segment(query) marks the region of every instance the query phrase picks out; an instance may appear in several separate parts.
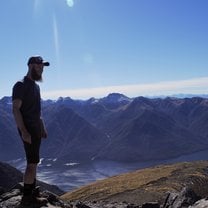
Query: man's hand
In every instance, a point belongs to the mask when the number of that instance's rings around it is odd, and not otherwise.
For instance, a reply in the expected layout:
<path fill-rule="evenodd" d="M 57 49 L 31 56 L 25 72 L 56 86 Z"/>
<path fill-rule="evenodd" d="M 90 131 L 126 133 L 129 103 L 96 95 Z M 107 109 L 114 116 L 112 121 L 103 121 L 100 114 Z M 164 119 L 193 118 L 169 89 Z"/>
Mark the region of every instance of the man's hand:
<path fill-rule="evenodd" d="M 31 144 L 31 135 L 26 131 L 22 131 L 21 133 L 22 139 L 24 142 Z"/>
<path fill-rule="evenodd" d="M 20 99 L 16 99 L 14 100 L 13 101 L 13 112 L 14 116 L 17 126 L 21 133 L 21 136 L 23 141 L 28 143 L 31 144 L 31 136 L 28 132 L 24 124 L 21 112 L 20 113 L 20 109 L 22 105 L 22 100 Z"/>

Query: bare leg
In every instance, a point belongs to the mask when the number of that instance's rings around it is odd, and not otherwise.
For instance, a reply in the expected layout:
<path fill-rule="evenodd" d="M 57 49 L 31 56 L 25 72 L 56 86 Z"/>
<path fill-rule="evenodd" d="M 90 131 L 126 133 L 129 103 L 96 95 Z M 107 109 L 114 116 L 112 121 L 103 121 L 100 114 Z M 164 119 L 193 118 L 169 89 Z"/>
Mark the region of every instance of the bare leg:
<path fill-rule="evenodd" d="M 23 177 L 24 185 L 23 196 L 21 201 L 21 205 L 26 206 L 34 205 L 35 203 L 39 207 L 45 206 L 47 203 L 48 202 L 46 198 L 40 198 L 34 195 L 33 191 L 35 183 L 37 167 L 37 164 L 35 163 L 28 163 L 25 170 L 24 179 Z"/>
<path fill-rule="evenodd" d="M 29 163 L 31 164 L 27 164 L 25 171 L 24 177 L 23 180 L 25 184 L 33 184 L 34 180 L 36 177 L 37 164 L 35 163 Z"/>

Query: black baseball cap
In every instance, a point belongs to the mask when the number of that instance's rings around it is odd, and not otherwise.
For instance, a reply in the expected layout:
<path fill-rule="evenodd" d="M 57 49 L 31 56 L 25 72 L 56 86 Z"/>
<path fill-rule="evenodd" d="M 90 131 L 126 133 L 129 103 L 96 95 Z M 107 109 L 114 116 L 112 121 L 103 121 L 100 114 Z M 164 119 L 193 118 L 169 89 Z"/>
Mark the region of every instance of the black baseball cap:
<path fill-rule="evenodd" d="M 43 64 L 44 66 L 48 66 L 51 64 L 48 62 L 44 61 L 42 57 L 40 56 L 33 56 L 29 58 L 27 65 L 32 64 Z"/>

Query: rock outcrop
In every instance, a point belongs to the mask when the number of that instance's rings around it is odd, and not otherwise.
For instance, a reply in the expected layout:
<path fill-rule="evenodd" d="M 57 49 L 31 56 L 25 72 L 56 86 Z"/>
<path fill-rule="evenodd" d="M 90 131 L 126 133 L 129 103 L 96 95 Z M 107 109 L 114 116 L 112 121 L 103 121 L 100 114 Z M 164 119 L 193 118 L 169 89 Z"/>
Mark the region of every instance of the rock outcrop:
<path fill-rule="evenodd" d="M 23 185 L 20 183 L 16 185 L 11 189 L 11 190 L 0 195 L 0 207 L 3 208 L 14 208 L 21 207 L 20 204 L 20 203 L 22 196 Z M 43 206 L 46 207 L 47 207 L 54 208 L 52 207 L 63 208 L 72 208 L 73 206 L 69 204 L 64 203 L 63 201 L 59 199 L 59 196 L 53 193 L 46 190 L 42 192 L 40 192 L 40 196 L 46 198 L 48 201 L 47 206 Z"/>
<path fill-rule="evenodd" d="M 154 202 L 146 202 L 141 205 L 129 203 L 125 202 L 125 198 L 123 202 L 120 202 L 97 201 L 96 200 L 88 202 L 83 202 L 78 200 L 76 201 L 64 201 L 57 195 L 47 190 L 40 192 L 40 196 L 46 198 L 48 202 L 45 206 L 41 206 L 40 208 L 69 208 L 208 208 L 208 199 L 203 197 L 203 199 L 199 196 L 191 189 L 185 186 L 180 192 L 176 192 L 168 193 L 166 199 L 164 203 Z M 14 208 L 21 207 L 20 204 L 22 193 L 23 187 L 21 183 L 19 183 L 11 189 L 11 190 L 0 195 L 0 208 Z"/>

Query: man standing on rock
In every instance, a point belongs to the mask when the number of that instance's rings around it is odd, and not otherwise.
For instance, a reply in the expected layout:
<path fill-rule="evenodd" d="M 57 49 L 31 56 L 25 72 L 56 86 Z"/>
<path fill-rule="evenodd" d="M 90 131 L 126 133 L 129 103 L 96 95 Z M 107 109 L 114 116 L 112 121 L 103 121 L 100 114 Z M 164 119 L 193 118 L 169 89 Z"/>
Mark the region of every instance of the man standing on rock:
<path fill-rule="evenodd" d="M 49 62 L 44 62 L 41 56 L 33 56 L 29 58 L 27 65 L 28 65 L 28 71 L 25 77 L 21 81 L 17 81 L 13 87 L 12 95 L 13 107 L 13 113 L 18 130 L 20 135 L 23 142 L 27 163 L 23 179 L 24 183 L 23 196 L 21 201 L 21 205 L 26 206 L 37 204 L 38 205 L 43 205 L 47 203 L 47 200 L 43 198 L 38 198 L 37 193 L 34 191 L 36 186 L 36 176 L 37 166 L 40 160 L 39 154 L 41 142 L 41 138 L 47 138 L 47 132 L 41 117 L 41 103 L 40 90 L 39 85 L 35 82 L 42 81 L 42 75 L 44 66 L 49 66 Z"/>

